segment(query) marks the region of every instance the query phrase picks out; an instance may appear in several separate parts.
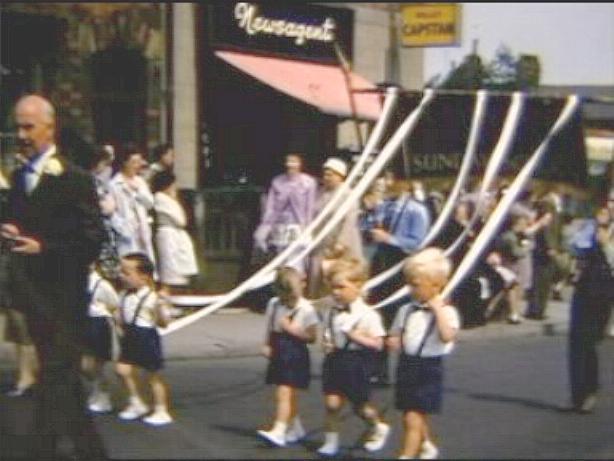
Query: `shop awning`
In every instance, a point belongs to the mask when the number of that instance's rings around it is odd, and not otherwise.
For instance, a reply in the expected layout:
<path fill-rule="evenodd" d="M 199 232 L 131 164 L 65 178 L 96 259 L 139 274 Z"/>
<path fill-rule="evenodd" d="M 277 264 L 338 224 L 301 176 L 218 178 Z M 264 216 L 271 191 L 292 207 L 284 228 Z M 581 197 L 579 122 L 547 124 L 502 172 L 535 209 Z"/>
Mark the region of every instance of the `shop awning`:
<path fill-rule="evenodd" d="M 224 51 L 215 51 L 216 55 L 233 66 L 272 87 L 280 91 L 316 107 L 324 113 L 345 117 L 352 117 L 352 112 L 350 99 L 344 74 L 338 66 L 259 56 L 236 52 Z M 378 94 L 362 93 L 353 93 L 357 118 L 364 120 L 377 120 L 381 111 L 381 104 Z M 375 85 L 357 74 L 350 72 L 349 77 L 351 90 L 374 89 Z"/>

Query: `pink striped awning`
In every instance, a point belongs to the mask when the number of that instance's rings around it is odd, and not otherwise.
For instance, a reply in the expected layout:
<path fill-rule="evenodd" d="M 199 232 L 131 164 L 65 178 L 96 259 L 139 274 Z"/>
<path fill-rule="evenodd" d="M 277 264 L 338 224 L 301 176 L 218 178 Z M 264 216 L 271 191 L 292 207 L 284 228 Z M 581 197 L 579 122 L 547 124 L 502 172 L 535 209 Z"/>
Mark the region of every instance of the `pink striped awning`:
<path fill-rule="evenodd" d="M 345 76 L 342 70 L 337 66 L 278 58 L 258 56 L 244 53 L 228 51 L 215 51 L 216 55 L 233 66 L 272 87 L 282 92 L 316 107 L 324 113 L 345 117 L 352 117 L 352 110 Z M 377 120 L 382 109 L 379 95 L 375 93 L 353 93 L 357 119 L 368 120 Z M 350 71 L 349 76 L 351 90 L 374 89 L 375 85 L 366 79 Z"/>

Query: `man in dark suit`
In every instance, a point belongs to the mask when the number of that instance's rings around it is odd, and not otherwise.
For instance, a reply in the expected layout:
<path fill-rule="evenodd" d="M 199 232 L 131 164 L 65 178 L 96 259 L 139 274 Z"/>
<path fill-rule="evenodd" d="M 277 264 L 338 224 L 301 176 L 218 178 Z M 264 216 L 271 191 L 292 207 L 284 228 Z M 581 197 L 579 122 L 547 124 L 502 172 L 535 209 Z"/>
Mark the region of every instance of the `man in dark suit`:
<path fill-rule="evenodd" d="M 88 265 L 97 258 L 104 235 L 104 230 L 97 201 L 93 180 L 89 175 L 60 156 L 55 145 L 55 110 L 48 100 L 36 95 L 27 95 L 17 102 L 15 111 L 22 165 L 13 174 L 13 186 L 8 201 L 8 215 L 0 230 L 3 241 L 11 247 L 9 271 L 12 304 L 24 313 L 41 362 L 40 387 L 37 393 L 36 417 L 37 431 L 35 458 L 105 459 L 103 447 L 86 410 L 79 372 L 81 345 L 80 334 L 86 314 Z"/>

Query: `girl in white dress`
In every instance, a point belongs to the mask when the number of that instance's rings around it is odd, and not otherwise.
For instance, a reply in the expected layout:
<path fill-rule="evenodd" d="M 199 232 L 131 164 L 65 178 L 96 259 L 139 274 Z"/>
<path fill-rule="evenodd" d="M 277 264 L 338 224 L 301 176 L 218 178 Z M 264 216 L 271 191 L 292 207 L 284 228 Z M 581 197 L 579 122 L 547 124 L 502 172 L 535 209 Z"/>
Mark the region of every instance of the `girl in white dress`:
<path fill-rule="evenodd" d="M 197 274 L 198 270 L 192 239 L 186 230 L 187 218 L 183 207 L 178 198 L 175 175 L 169 171 L 163 171 L 155 175 L 152 179 L 152 186 L 154 193 L 154 207 L 156 218 L 155 244 L 158 256 L 158 272 L 163 291 L 168 292 L 170 286 L 184 286 L 189 284 L 189 278 Z"/>

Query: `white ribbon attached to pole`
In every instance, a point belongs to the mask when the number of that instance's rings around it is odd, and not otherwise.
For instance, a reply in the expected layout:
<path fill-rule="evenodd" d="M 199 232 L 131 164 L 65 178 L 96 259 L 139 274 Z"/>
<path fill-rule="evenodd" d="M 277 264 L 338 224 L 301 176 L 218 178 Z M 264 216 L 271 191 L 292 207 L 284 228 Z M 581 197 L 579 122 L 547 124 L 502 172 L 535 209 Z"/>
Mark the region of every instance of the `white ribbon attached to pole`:
<path fill-rule="evenodd" d="M 274 278 L 273 271 L 283 263 L 287 257 L 302 245 L 319 222 L 324 220 L 324 216 L 327 208 L 331 209 L 337 205 L 333 203 L 330 207 L 326 207 L 318 216 L 301 234 L 298 239 L 266 265 L 241 284 L 221 297 L 212 304 L 198 311 L 176 320 L 163 329 L 159 330 L 161 335 L 169 334 L 182 328 L 206 316 L 240 297 L 246 292 L 272 282 Z M 357 176 L 368 157 L 383 134 L 384 126 L 387 121 L 381 118 L 389 118 L 392 112 L 392 106 L 396 99 L 397 91 L 389 88 L 385 108 L 385 114 L 378 120 L 377 129 L 373 133 L 367 144 L 359 162 L 354 167 L 352 173 Z M 384 153 L 383 150 L 361 179 L 359 185 L 369 182 L 366 186 L 372 181 L 370 173 L 378 166 L 378 162 Z M 331 201 L 340 201 L 343 197 L 344 192 L 343 187 L 349 188 L 350 179 L 349 175 L 345 182 L 336 192 Z M 338 221 L 347 213 L 348 207 L 341 206 L 341 208 L 337 208 L 329 223 Z M 421 104 L 408 118 L 415 120 L 425 104 L 424 100 L 430 100 L 433 96 L 431 91 L 427 96 L 426 93 Z M 331 228 L 325 226 L 308 246 L 315 247 Z M 355 198 L 359 196 L 357 192 L 353 191 L 344 204 L 353 197 Z M 301 258 L 294 258 L 294 262 Z M 394 101 L 389 100 L 394 96 Z"/>
<path fill-rule="evenodd" d="M 512 206 L 534 173 L 551 141 L 569 121 L 574 113 L 579 108 L 580 98 L 576 95 L 567 97 L 567 103 L 549 133 L 521 170 L 490 216 L 482 230 L 454 273 L 450 280 L 442 292 L 442 298 L 447 299 L 458 285 L 467 275 L 493 237 Z"/>
<path fill-rule="evenodd" d="M 405 138 L 411 133 L 424 109 L 432 100 L 435 94 L 432 89 L 425 90 L 423 98 L 417 108 L 410 114 L 381 151 L 379 155 L 345 201 L 320 232 L 306 248 L 302 250 L 300 254 L 290 260 L 289 264 L 294 264 L 298 262 L 308 254 L 319 244 L 346 215 L 355 202 L 363 195 L 396 152 Z"/>
<path fill-rule="evenodd" d="M 439 234 L 449 219 L 454 209 L 459 195 L 471 173 L 471 169 L 477 150 L 478 140 L 480 134 L 488 96 L 486 90 L 479 90 L 477 93 L 472 123 L 466 149 L 461 166 L 458 177 L 452 190 L 449 195 L 443 208 L 437 219 L 419 246 L 417 251 L 429 245 Z M 404 260 L 398 263 L 367 281 L 363 289 L 366 292 L 374 287 L 378 286 L 401 270 Z"/>
<path fill-rule="evenodd" d="M 505 215 L 528 181 L 527 177 L 532 175 L 550 141 L 570 119 L 579 104 L 579 98 L 575 96 L 570 96 L 565 107 L 558 119 L 531 158 L 519 173 L 503 198 L 478 236 L 476 240 L 459 265 L 444 292 L 447 297 L 467 274 L 481 253 L 472 259 L 468 259 L 478 244 L 486 239 L 485 243 L 481 243 L 480 253 L 490 241 L 496 229 L 490 231 L 494 226 L 498 226 Z M 412 293 L 408 286 L 404 285 L 388 297 L 374 306 L 375 309 L 379 309 L 399 300 Z M 448 257 L 456 251 L 467 235 L 477 220 L 477 217 L 469 222 L 466 229 L 452 245 L 446 249 L 445 253 Z M 509 203 L 506 207 L 494 225 L 490 224 L 495 213 L 500 212 L 502 203 Z M 487 182 L 485 177 L 480 192 L 480 196 L 487 190 L 484 186 Z M 523 183 L 518 185 L 519 178 L 525 178 Z M 496 177 L 491 173 L 489 183 Z M 490 169 L 486 167 L 488 171 L 495 171 L 494 167 Z M 504 160 L 503 154 L 498 161 Z M 533 168 L 528 172 L 527 167 Z M 473 217 L 479 216 L 475 212 Z M 507 136 L 512 136 L 510 131 Z"/>
<path fill-rule="evenodd" d="M 514 92 L 508 113 L 500 137 L 488 163 L 485 171 L 483 180 L 480 186 L 473 214 L 466 227 L 459 237 L 448 249 L 447 256 L 454 254 L 467 237 L 474 226 L 484 211 L 484 207 L 487 195 L 503 164 L 509 153 L 525 102 L 525 94 L 518 92 Z"/>
<path fill-rule="evenodd" d="M 361 174 L 364 167 L 375 148 L 380 142 L 398 100 L 399 90 L 393 86 L 387 89 L 382 113 L 367 142 L 361 155 L 342 184 L 320 212 L 301 233 L 298 238 L 266 265 L 236 288 L 248 286 L 252 289 L 258 288 L 272 282 L 273 278 L 273 271 L 304 244 L 309 238 L 311 234 L 337 207 L 354 180 Z M 225 299 L 231 292 L 223 294 L 208 296 L 172 296 L 171 300 L 175 306 L 204 306 Z"/>

